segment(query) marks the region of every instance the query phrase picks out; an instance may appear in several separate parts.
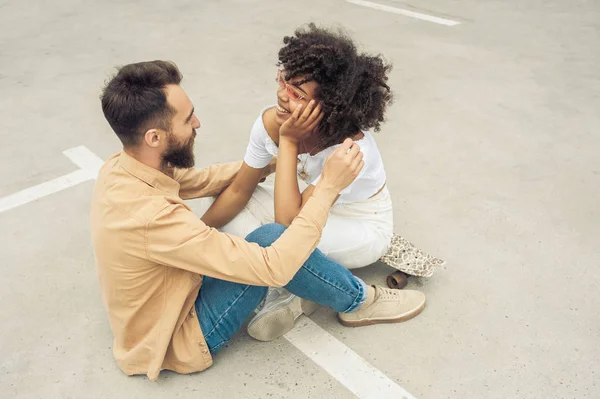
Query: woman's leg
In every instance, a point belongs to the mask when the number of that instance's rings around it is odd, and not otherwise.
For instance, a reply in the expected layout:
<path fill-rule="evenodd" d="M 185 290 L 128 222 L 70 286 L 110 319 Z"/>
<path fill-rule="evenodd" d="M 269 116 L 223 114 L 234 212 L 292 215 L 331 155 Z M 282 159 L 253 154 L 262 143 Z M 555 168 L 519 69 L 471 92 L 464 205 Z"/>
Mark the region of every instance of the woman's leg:
<path fill-rule="evenodd" d="M 336 204 L 331 210 L 318 247 L 326 256 L 350 269 L 367 266 L 375 262 L 386 253 L 393 233 L 393 212 L 389 192 L 385 188 L 377 196 L 366 201 L 347 204 Z"/>
<path fill-rule="evenodd" d="M 382 191 L 374 197 L 364 201 L 348 204 L 337 204 L 331 209 L 329 217 L 324 229 L 318 248 L 324 255 L 349 269 L 364 267 L 375 262 L 386 253 L 393 233 L 393 211 L 391 198 L 388 190 L 386 186 Z M 274 222 L 274 186 L 265 183 L 258 186 L 246 208 L 262 225 Z M 307 187 L 306 183 L 298 181 L 302 191 Z"/>
<path fill-rule="evenodd" d="M 267 224 L 274 223 L 274 186 L 268 183 L 264 183 L 257 186 L 251 198 L 245 208 L 248 211 L 263 225 Z"/>

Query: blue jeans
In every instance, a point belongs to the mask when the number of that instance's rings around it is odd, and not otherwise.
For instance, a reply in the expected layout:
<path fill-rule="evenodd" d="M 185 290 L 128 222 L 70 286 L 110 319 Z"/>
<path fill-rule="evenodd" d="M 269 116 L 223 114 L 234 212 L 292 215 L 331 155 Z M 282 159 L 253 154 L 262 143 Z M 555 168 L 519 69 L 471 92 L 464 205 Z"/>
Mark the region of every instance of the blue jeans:
<path fill-rule="evenodd" d="M 223 347 L 242 326 L 266 295 L 268 288 L 241 284 L 205 276 L 195 304 L 201 328 L 211 353 L 213 354 Z M 337 312 L 353 312 L 366 300 L 366 286 L 364 282 L 350 273 L 346 268 L 326 257 L 317 249 L 310 256 L 293 278 L 284 288 L 300 297 L 331 308 Z M 246 238 L 247 241 L 256 243 L 263 247 L 269 247 L 285 231 L 285 227 L 278 224 L 267 224 L 250 233 Z"/>

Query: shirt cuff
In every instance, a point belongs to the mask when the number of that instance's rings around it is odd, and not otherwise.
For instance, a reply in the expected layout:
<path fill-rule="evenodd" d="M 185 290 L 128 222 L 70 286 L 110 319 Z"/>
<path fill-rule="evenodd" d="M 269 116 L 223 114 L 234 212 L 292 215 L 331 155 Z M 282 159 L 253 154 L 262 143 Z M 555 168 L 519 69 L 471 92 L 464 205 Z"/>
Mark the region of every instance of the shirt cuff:
<path fill-rule="evenodd" d="M 302 215 L 313 222 L 318 228 L 321 233 L 328 218 L 329 208 L 321 204 L 319 200 L 311 196 L 303 207 L 300 213 Z"/>

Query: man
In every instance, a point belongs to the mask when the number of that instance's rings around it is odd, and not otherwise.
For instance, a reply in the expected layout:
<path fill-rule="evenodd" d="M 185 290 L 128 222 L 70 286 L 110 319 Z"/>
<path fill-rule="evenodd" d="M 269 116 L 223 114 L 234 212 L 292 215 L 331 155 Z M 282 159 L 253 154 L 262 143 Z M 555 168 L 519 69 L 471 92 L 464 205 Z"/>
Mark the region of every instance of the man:
<path fill-rule="evenodd" d="M 155 381 L 163 368 L 186 374 L 203 370 L 212 365 L 212 355 L 226 344 L 265 296 L 268 286 L 282 287 L 305 300 L 298 308 L 286 308 L 276 324 L 264 326 L 263 340 L 275 339 L 298 314 L 311 312 L 316 302 L 338 311 L 341 322 L 350 326 L 402 321 L 417 315 L 424 308 L 425 296 L 417 291 L 394 291 L 378 287 L 368 287 L 346 269 L 328 259 L 315 249 L 330 208 L 341 190 L 351 183 L 363 165 L 358 146 L 348 139 L 326 162 L 322 178 L 302 211 L 288 228 L 276 224 L 260 227 L 245 239 L 223 233 L 210 226 L 220 226 L 228 222 L 244 207 L 247 198 L 240 194 L 246 167 L 237 163 L 213 166 L 202 170 L 194 169 L 193 143 L 199 123 L 192 103 L 179 84 L 183 76 L 172 62 L 154 61 L 126 65 L 106 84 L 101 97 L 104 116 L 123 144 L 123 150 L 108 160 L 99 173 L 92 200 L 91 228 L 101 289 L 114 337 L 113 351 L 119 365 L 126 374 L 145 374 Z M 184 199 L 219 195 L 201 220 L 184 204 Z"/>

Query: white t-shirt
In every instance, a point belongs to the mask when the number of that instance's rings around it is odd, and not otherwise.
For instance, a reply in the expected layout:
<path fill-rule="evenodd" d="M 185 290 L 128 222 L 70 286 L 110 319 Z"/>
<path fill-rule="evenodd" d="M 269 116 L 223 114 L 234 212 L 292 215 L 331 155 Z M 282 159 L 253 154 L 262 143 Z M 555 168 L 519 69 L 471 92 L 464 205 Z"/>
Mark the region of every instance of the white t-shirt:
<path fill-rule="evenodd" d="M 352 203 L 366 200 L 378 192 L 386 181 L 386 175 L 381 156 L 373 136 L 370 132 L 363 132 L 364 137 L 356 141 L 360 147 L 365 165 L 359 175 L 352 184 L 340 192 L 340 196 L 337 203 Z M 244 159 L 245 163 L 250 167 L 260 169 L 268 165 L 272 158 L 278 154 L 278 147 L 271 139 L 267 132 L 263 122 L 263 113 L 271 106 L 262 110 L 251 130 L 250 139 Z M 303 170 L 306 174 L 305 183 L 316 185 L 321 176 L 322 169 L 328 157 L 339 145 L 334 145 L 314 155 L 304 154 L 299 155 L 298 171 Z"/>

